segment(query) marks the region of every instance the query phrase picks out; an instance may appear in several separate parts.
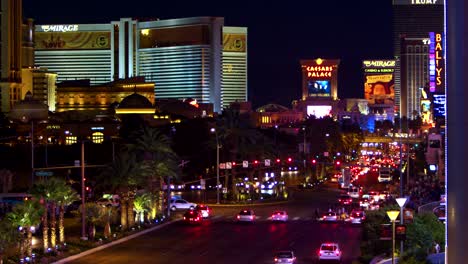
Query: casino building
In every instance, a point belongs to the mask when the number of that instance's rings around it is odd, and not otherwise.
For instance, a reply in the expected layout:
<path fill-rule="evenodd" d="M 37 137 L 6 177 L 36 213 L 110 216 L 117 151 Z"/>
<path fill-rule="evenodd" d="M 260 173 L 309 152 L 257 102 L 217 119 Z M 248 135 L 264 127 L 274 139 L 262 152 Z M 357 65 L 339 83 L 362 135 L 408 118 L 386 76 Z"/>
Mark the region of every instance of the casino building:
<path fill-rule="evenodd" d="M 337 78 L 338 72 L 339 60 L 331 59 L 323 59 L 319 58 L 314 60 L 301 60 L 302 78 L 302 100 L 295 102 L 293 107 L 297 110 L 303 112 L 304 116 L 314 115 L 318 118 L 332 115 L 333 111 L 336 110 L 338 101 L 338 83 Z"/>
<path fill-rule="evenodd" d="M 403 57 L 413 53 L 418 54 L 424 53 L 429 57 L 429 50 L 423 51 L 429 43 L 431 32 L 437 34 L 443 35 L 444 29 L 444 1 L 440 0 L 393 0 L 393 39 L 394 53 L 396 61 L 395 74 L 395 100 L 396 110 L 401 116 L 414 117 L 413 99 L 410 97 L 415 95 L 415 91 L 426 86 L 421 86 L 420 73 L 410 72 L 415 69 L 415 65 L 421 63 L 416 61 L 411 62 L 411 58 L 407 57 L 405 62 Z M 439 100 L 445 100 L 445 91 L 444 87 L 438 87 L 438 89 L 431 88 L 431 93 L 436 93 Z M 427 64 L 426 74 L 427 86 L 429 86 L 431 82 L 435 82 L 434 78 L 435 68 L 431 74 Z M 425 44 L 421 43 L 414 44 L 413 39 L 424 40 Z M 434 34 L 431 43 L 435 43 Z M 412 67 L 406 63 L 413 63 Z M 429 80 L 430 73 L 433 79 Z"/>
<path fill-rule="evenodd" d="M 92 85 L 107 83 L 115 80 L 144 75 L 146 81 L 155 83 L 155 93 L 158 99 L 180 99 L 191 98 L 201 103 L 213 103 L 215 113 L 219 112 L 231 103 L 237 101 L 247 101 L 247 27 L 224 27 L 224 17 L 195 17 L 176 19 L 141 21 L 129 18 L 125 18 L 105 24 L 47 25 L 36 25 L 35 30 L 35 64 L 57 73 L 57 82 L 69 80 L 90 79 Z"/>

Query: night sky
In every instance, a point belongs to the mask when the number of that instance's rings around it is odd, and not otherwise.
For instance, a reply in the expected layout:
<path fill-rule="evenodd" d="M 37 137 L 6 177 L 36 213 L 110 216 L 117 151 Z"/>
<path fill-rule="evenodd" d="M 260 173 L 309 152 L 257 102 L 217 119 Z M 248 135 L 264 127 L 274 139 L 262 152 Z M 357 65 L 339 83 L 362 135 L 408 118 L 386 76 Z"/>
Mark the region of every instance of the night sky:
<path fill-rule="evenodd" d="M 248 26 L 248 62 L 249 100 L 256 107 L 269 103 L 277 103 L 290 107 L 291 101 L 301 97 L 301 74 L 299 60 L 321 58 L 340 59 L 338 98 L 363 98 L 363 80 L 360 62 L 364 59 L 392 59 L 392 7 L 391 0 L 329 0 L 317 1 L 313 0 L 297 1 L 263 1 L 257 0 L 243 1 L 163 0 L 82 0 L 78 1 L 50 0 L 45 1 L 31 0 L 23 0 L 24 17 L 34 18 L 36 24 L 107 23 L 122 17 L 166 19 L 199 16 L 224 16 L 226 26 Z"/>

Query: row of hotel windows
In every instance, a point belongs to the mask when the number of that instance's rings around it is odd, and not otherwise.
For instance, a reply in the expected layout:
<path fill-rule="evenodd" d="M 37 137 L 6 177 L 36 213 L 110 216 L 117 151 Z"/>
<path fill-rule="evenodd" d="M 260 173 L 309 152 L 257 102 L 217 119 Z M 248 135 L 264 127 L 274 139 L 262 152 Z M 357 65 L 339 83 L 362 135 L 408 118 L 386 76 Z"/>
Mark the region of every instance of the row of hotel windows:
<path fill-rule="evenodd" d="M 103 143 L 104 139 L 104 134 L 101 132 L 94 132 L 92 135 L 91 140 L 92 142 L 97 144 L 102 143 Z M 68 145 L 74 144 L 78 142 L 77 140 L 77 136 L 66 136 L 65 140 L 65 144 Z"/>

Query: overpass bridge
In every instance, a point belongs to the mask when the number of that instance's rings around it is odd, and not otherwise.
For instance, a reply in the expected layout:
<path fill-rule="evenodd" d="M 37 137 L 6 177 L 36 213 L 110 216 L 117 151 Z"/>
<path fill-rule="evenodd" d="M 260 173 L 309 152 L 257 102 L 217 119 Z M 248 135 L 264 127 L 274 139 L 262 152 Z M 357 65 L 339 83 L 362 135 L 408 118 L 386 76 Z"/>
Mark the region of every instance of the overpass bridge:
<path fill-rule="evenodd" d="M 422 143 L 424 139 L 422 138 L 417 138 L 409 137 L 411 138 L 400 137 L 380 136 L 364 136 L 364 142 L 367 143 L 387 143 L 400 142 L 404 144 L 418 144 Z"/>

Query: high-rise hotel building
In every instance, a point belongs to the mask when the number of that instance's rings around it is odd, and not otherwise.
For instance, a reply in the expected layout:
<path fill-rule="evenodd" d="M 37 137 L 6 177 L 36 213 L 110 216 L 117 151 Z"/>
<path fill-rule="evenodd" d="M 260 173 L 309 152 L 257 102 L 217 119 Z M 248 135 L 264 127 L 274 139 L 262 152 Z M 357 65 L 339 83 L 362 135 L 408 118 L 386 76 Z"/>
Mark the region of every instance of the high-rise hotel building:
<path fill-rule="evenodd" d="M 101 84 L 114 80 L 143 75 L 147 81 L 155 83 L 155 97 L 159 99 L 167 98 L 178 99 L 191 98 L 203 103 L 213 103 L 214 111 L 219 112 L 234 101 L 247 101 L 247 27 L 224 27 L 224 17 L 196 17 L 189 18 L 143 21 L 125 18 L 105 24 L 37 25 L 35 32 L 35 64 L 46 68 L 57 73 L 57 81 L 81 79 L 90 79 L 92 84 Z"/>
<path fill-rule="evenodd" d="M 414 99 L 418 97 L 421 89 L 429 86 L 430 78 L 428 61 L 429 54 L 428 43 L 430 32 L 443 33 L 444 27 L 444 0 L 393 0 L 393 38 L 394 54 L 396 59 L 395 76 L 395 107 L 400 116 L 405 116 L 413 118 L 415 111 L 419 114 L 419 110 Z"/>

